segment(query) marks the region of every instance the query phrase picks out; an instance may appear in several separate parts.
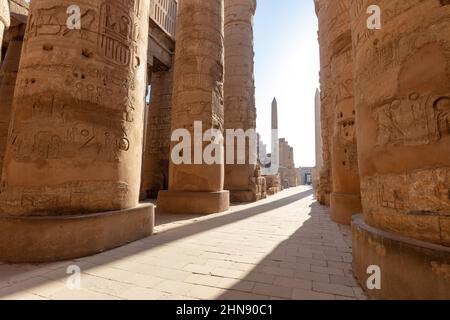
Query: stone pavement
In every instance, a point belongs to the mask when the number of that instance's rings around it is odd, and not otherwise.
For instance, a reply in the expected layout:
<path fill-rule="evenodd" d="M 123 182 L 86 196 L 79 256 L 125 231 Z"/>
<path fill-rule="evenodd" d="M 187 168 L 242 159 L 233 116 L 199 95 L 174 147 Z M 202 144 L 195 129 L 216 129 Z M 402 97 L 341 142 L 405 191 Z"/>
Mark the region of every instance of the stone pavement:
<path fill-rule="evenodd" d="M 353 277 L 351 271 L 351 241 L 349 228 L 340 226 L 330 221 L 328 209 L 315 202 L 312 190 L 308 187 L 303 186 L 284 191 L 257 203 L 232 206 L 229 212 L 205 216 L 157 215 L 157 226 L 153 236 L 107 252 L 71 261 L 41 264 L 12 265 L 0 263 L 0 299 L 309 299 L 366 299 L 365 295 Z M 78 265 L 82 271 L 80 290 L 71 290 L 66 286 L 68 279 L 67 268 L 72 265 Z"/>

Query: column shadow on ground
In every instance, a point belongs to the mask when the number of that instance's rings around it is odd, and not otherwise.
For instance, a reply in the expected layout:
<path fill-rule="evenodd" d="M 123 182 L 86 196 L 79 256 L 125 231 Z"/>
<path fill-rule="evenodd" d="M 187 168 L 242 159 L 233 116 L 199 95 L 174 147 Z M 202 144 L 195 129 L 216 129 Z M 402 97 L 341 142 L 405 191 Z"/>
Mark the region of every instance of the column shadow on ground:
<path fill-rule="evenodd" d="M 343 227 L 331 222 L 326 208 L 315 201 L 310 207 L 309 218 L 290 236 L 249 269 L 246 275 L 238 280 L 216 299 L 221 300 L 248 300 L 273 298 L 283 300 L 343 300 L 357 299 L 353 288 L 360 288 L 350 267 L 344 269 L 344 265 L 350 265 L 349 261 L 344 261 L 343 256 L 351 254 L 351 245 L 341 235 Z M 330 274 L 324 273 L 328 267 L 328 259 L 337 265 L 330 268 Z M 322 268 L 323 273 L 312 270 L 312 266 Z M 342 274 L 332 274 L 335 270 L 342 268 Z M 333 286 L 339 283 L 341 291 Z M 343 251 L 334 251 L 337 246 Z"/>

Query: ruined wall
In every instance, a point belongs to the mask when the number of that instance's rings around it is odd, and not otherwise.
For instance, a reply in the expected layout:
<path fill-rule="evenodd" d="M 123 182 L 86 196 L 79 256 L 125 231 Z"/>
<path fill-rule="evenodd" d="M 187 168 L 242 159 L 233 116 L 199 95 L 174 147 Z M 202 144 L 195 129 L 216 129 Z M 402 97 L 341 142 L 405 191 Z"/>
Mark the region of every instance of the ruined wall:
<path fill-rule="evenodd" d="M 8 48 L 3 62 L 0 68 L 0 144 L 0 176 L 3 165 L 3 159 L 5 154 L 9 127 L 11 116 L 12 106 L 17 76 L 21 55 L 25 25 L 21 24 L 10 28 L 8 32 L 15 34 L 15 37 L 11 38 L 8 44 Z"/>
<path fill-rule="evenodd" d="M 10 16 L 9 5 L 7 0 L 0 0 L 0 50 L 2 46 L 4 31 L 10 26 Z M 0 64 L 2 59 L 1 55 L 1 49 L 0 51 Z"/>
<path fill-rule="evenodd" d="M 175 213 L 189 213 L 206 214 L 225 211 L 229 208 L 229 192 L 224 191 L 224 163 L 223 158 L 211 164 L 201 161 L 195 161 L 194 152 L 196 148 L 204 153 L 209 150 L 219 148 L 216 155 L 222 157 L 221 142 L 217 140 L 213 143 L 206 142 L 199 144 L 200 137 L 195 134 L 194 122 L 202 122 L 203 133 L 212 128 L 218 129 L 223 133 L 224 125 L 224 97 L 223 92 L 224 70 L 224 29 L 224 5 L 223 0 L 200 1 L 196 0 L 184 0 L 179 2 L 176 32 L 176 50 L 174 58 L 174 78 L 171 123 L 171 131 L 182 129 L 187 130 L 192 138 L 190 145 L 192 150 L 184 149 L 178 152 L 179 160 L 189 157 L 190 161 L 177 161 L 172 156 L 169 166 L 169 189 L 158 193 L 158 207 L 162 212 Z M 171 143 L 171 153 L 177 147 L 178 143 Z"/>

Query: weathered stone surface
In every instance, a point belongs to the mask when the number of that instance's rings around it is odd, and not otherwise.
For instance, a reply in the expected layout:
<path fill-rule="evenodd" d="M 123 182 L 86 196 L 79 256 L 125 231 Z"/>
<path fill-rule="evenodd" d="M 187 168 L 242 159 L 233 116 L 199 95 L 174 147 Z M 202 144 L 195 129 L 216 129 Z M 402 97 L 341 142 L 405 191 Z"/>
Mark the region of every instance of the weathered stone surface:
<path fill-rule="evenodd" d="M 450 75 L 448 71 L 450 64 L 450 7 L 445 1 L 387 0 L 379 1 L 378 5 L 382 8 L 382 28 L 378 30 L 368 30 L 366 8 L 373 3 L 367 0 L 351 2 L 355 76 L 355 96 L 359 166 L 364 220 L 358 216 L 353 220 L 353 255 L 355 272 L 363 284 L 367 266 L 376 265 L 381 266 L 383 281 L 382 289 L 369 292 L 374 297 L 386 299 L 449 299 L 449 289 L 450 241 L 450 133 L 449 128 L 450 100 Z"/>
<path fill-rule="evenodd" d="M 107 211 L 135 207 L 138 203 L 142 145 L 142 131 L 145 85 L 140 79 L 145 78 L 147 49 L 148 11 L 146 2 L 138 0 L 93 2 L 82 6 L 83 25 L 81 30 L 71 30 L 66 27 L 67 9 L 74 1 L 61 1 L 56 7 L 52 0 L 42 0 L 31 3 L 31 14 L 26 33 L 13 107 L 14 116 L 5 157 L 2 180 L 3 186 L 1 209 L 2 215 L 58 215 Z M 43 16 L 51 15 L 62 26 L 56 30 L 47 24 Z"/>
<path fill-rule="evenodd" d="M 266 185 L 267 195 L 273 195 L 278 193 L 282 190 L 280 174 L 278 173 L 279 174 L 265 176 L 266 181 Z"/>
<path fill-rule="evenodd" d="M 10 16 L 9 5 L 7 0 L 0 0 L 0 49 L 2 48 L 3 36 L 5 29 L 7 29 L 10 25 Z M 1 54 L 1 49 L 0 52 L 0 64 L 2 59 Z"/>
<path fill-rule="evenodd" d="M 0 99 L 1 103 L 0 118 L 0 176 L 3 164 L 3 158 L 5 154 L 9 125 L 11 117 L 11 111 L 17 75 L 20 61 L 23 38 L 23 32 L 24 26 L 21 25 L 14 28 L 22 29 L 22 32 L 18 31 L 18 36 L 10 40 L 8 44 L 8 47 L 5 58 L 0 68 Z"/>
<path fill-rule="evenodd" d="M 294 159 L 293 149 L 285 139 L 281 138 L 279 141 L 280 166 L 279 169 L 282 188 L 289 188 L 298 186 L 297 175 Z"/>
<path fill-rule="evenodd" d="M 450 6 L 442 5 L 442 1 L 381 1 L 379 5 L 383 8 L 384 16 L 382 30 L 367 31 L 367 16 L 365 12 L 370 1 L 360 1 L 352 5 L 352 24 L 355 53 L 355 72 L 356 78 L 355 93 L 358 128 L 358 141 L 363 205 L 366 223 L 374 227 L 417 239 L 449 246 L 448 231 L 446 222 L 450 217 L 450 125 L 450 75 L 446 66 L 450 66 Z"/>
<path fill-rule="evenodd" d="M 332 132 L 331 162 L 332 182 L 332 192 L 330 201 L 331 209 L 331 218 L 336 222 L 349 225 L 353 214 L 361 213 L 360 196 L 360 185 L 358 167 L 355 117 L 356 113 L 353 94 L 353 63 L 349 8 L 351 1 L 347 0 L 329 2 L 329 10 L 335 13 L 333 28 L 335 38 L 330 39 L 330 49 L 332 53 L 330 62 L 331 70 L 330 80 L 333 86 L 332 105 L 334 112 L 334 122 Z"/>
<path fill-rule="evenodd" d="M 14 90 L 12 113 L 3 166 L 0 202 L 0 229 L 2 245 L 14 242 L 13 246 L 1 249 L 0 260 L 15 261 L 42 261 L 62 259 L 95 253 L 150 235 L 153 227 L 153 205 L 138 206 L 138 202 L 142 147 L 145 82 L 148 24 L 148 3 L 140 0 L 119 1 L 115 0 L 95 1 L 88 4 L 62 0 L 57 5 L 51 0 L 32 1 L 21 58 L 20 53 L 21 39 L 11 38 L 2 74 L 15 72 L 20 58 L 15 91 L 12 83 L 2 87 L 2 95 L 9 95 Z M 67 25 L 67 7 L 77 3 L 82 9 L 82 30 L 69 29 Z M 7 124 L 8 110 L 6 105 L 2 113 L 5 130 Z"/>
<path fill-rule="evenodd" d="M 253 26 L 253 19 L 256 9 L 256 0 L 225 0 L 224 40 L 225 50 L 224 107 L 224 129 L 241 130 L 246 131 L 252 129 L 256 135 L 256 117 L 254 71 Z M 231 202 L 243 202 L 256 201 L 263 198 L 261 180 L 256 174 L 256 163 L 250 163 L 249 153 L 251 149 L 246 147 L 246 164 L 237 164 L 237 153 L 235 151 L 234 164 L 225 164 L 225 189 L 230 191 Z M 225 139 L 234 139 L 232 136 Z"/>
<path fill-rule="evenodd" d="M 321 146 L 322 152 L 320 172 L 316 173 L 318 175 L 317 198 L 322 204 L 331 205 L 331 214 L 334 221 L 344 224 L 350 224 L 352 214 L 361 212 L 360 199 L 360 184 L 358 172 L 357 146 L 355 128 L 355 117 L 356 111 L 354 106 L 353 91 L 353 62 L 349 10 L 350 0 L 333 1 L 316 0 L 316 9 L 319 20 L 319 35 L 321 62 L 320 82 L 321 86 L 321 108 L 320 112 L 322 137 Z"/>
<path fill-rule="evenodd" d="M 27 16 L 29 11 L 29 5 L 30 7 L 29 1 L 25 0 L 8 0 L 4 2 L 9 2 L 9 7 L 11 15 L 15 16 L 18 15 L 23 16 Z M 23 23 L 26 21 L 22 21 Z"/>
<path fill-rule="evenodd" d="M 168 186 L 169 165 L 171 124 L 173 77 L 173 69 L 164 71 L 153 72 L 151 82 L 151 95 L 149 108 L 147 116 L 146 137 L 145 142 L 142 175 L 142 191 L 145 192 L 147 197 L 152 198 L 156 198 L 160 190 L 167 190 Z"/>
<path fill-rule="evenodd" d="M 334 94 L 331 76 L 331 59 L 333 52 L 331 46 L 331 42 L 336 38 L 336 29 L 340 29 L 337 24 L 338 18 L 336 10 L 331 1 L 323 0 L 315 0 L 316 12 L 318 17 L 319 25 L 318 37 L 320 45 L 320 79 L 321 121 L 323 162 L 321 170 L 318 174 L 320 176 L 317 191 L 318 200 L 321 204 L 330 205 L 330 197 L 332 190 L 332 174 L 331 159 L 333 130 L 335 121 Z"/>
<path fill-rule="evenodd" d="M 63 260 L 82 257 L 105 251 L 150 236 L 154 227 L 154 207 L 150 204 L 141 204 L 134 208 L 86 215 L 73 215 L 61 217 L 10 217 L 0 216 L 0 261 L 7 262 L 42 262 Z"/>
<path fill-rule="evenodd" d="M 204 131 L 214 128 L 219 129 L 223 132 L 224 110 L 223 101 L 224 57 L 223 0 L 200 1 L 196 0 L 184 0 L 179 3 L 176 34 L 176 49 L 174 65 L 174 79 L 171 130 L 186 129 L 191 132 L 192 139 L 191 144 L 194 151 L 194 121 L 201 121 Z M 210 213 L 211 209 L 209 193 L 227 192 L 223 191 L 224 181 L 224 164 L 175 164 L 172 158 L 169 167 L 169 190 L 160 192 L 158 198 L 158 209 L 164 212 L 173 212 L 183 209 L 188 213 L 200 207 L 197 213 Z M 228 196 L 220 196 L 215 203 L 217 212 L 228 208 Z M 173 202 L 174 196 L 184 192 L 193 198 L 188 202 L 180 202 L 177 207 Z M 200 201 L 208 201 L 208 211 L 202 212 Z"/>
<path fill-rule="evenodd" d="M 367 270 L 369 266 L 379 266 L 381 273 L 381 290 L 369 290 L 370 295 L 379 299 L 418 300 L 430 299 L 443 300 L 450 300 L 450 248 L 412 239 L 371 227 L 365 223 L 362 215 L 354 215 L 352 225 L 353 271 L 363 286 L 366 282 L 368 277 Z"/>
<path fill-rule="evenodd" d="M 318 88 L 315 95 L 315 167 L 313 170 L 313 185 L 316 192 L 316 198 L 318 199 L 321 197 L 319 188 L 320 186 L 320 173 L 322 172 L 323 164 L 323 142 L 322 138 L 321 115 L 321 107 L 320 92 Z"/>

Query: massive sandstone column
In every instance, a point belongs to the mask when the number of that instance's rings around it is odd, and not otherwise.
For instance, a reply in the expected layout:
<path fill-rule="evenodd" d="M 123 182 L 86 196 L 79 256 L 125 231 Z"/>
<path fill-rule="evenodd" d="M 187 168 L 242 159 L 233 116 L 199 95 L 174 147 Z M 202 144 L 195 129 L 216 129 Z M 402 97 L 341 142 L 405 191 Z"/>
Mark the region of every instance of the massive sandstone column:
<path fill-rule="evenodd" d="M 8 0 L 0 0 L 0 50 L 2 46 L 2 44 L 4 31 L 10 26 L 10 14 Z M 0 65 L 2 60 L 1 53 L 1 49 L 0 52 Z"/>
<path fill-rule="evenodd" d="M 224 125 L 225 129 L 240 130 L 253 130 L 252 139 L 256 139 L 256 117 L 254 71 L 253 26 L 253 20 L 256 9 L 256 0 L 225 0 L 225 25 L 224 29 L 225 61 L 224 98 L 225 121 Z M 248 144 L 245 149 L 246 159 L 245 164 L 237 164 L 237 150 L 235 146 L 234 164 L 225 163 L 225 189 L 230 191 L 231 202 L 248 202 L 260 200 L 262 196 L 260 177 L 255 177 L 256 163 L 250 163 L 250 148 Z M 228 144 L 232 139 L 236 140 L 234 136 L 226 137 Z"/>
<path fill-rule="evenodd" d="M 373 1 L 352 1 L 351 11 L 355 65 L 355 96 L 357 112 L 357 133 L 362 199 L 364 216 L 353 217 L 353 252 L 354 270 L 362 283 L 366 283 L 368 266 L 375 265 L 381 268 L 382 289 L 368 292 L 377 298 L 420 299 L 426 298 L 450 299 L 450 91 L 450 4 L 441 0 L 384 0 L 378 1 L 381 11 L 382 29 L 368 31 L 366 10 Z"/>
<path fill-rule="evenodd" d="M 169 168 L 169 190 L 159 192 L 157 206 L 160 211 L 170 213 L 190 213 L 205 214 L 224 211 L 229 208 L 229 192 L 223 190 L 224 182 L 224 167 L 223 160 L 216 164 L 208 164 L 203 160 L 194 158 L 195 146 L 200 144 L 200 151 L 208 150 L 212 143 L 203 144 L 202 149 L 201 137 L 194 136 L 194 122 L 201 121 L 203 132 L 212 128 L 223 130 L 223 118 L 224 42 L 223 38 L 224 32 L 223 24 L 224 8 L 223 0 L 183 0 L 179 2 L 176 35 L 176 50 L 174 60 L 174 84 L 171 127 L 172 133 L 180 128 L 190 131 L 191 141 L 191 155 L 185 153 L 190 151 L 186 149 L 179 152 L 178 156 L 185 159 L 190 158 L 192 165 L 186 161 L 178 165 L 172 157 Z M 172 149 L 179 143 L 172 142 Z M 223 151 L 219 156 L 223 159 Z"/>
<path fill-rule="evenodd" d="M 334 124 L 332 130 L 331 164 L 332 170 L 332 192 L 330 202 L 332 220 L 339 223 L 350 225 L 353 214 L 361 213 L 361 206 L 360 185 L 358 167 L 355 119 L 356 110 L 354 105 L 353 88 L 353 63 L 349 8 L 351 0 L 340 0 L 338 1 L 329 1 L 329 10 L 334 13 L 332 23 L 333 32 L 330 36 L 329 48 L 332 52 L 331 61 L 331 80 L 333 88 L 332 100 L 334 112 Z"/>
<path fill-rule="evenodd" d="M 25 25 L 22 24 L 15 27 L 13 27 L 18 29 L 13 32 L 17 35 L 11 39 L 10 39 L 4 61 L 3 62 L 0 68 L 0 100 L 1 104 L 0 115 L 0 176 L 7 143 L 8 132 L 11 116 L 11 111 L 17 75 L 21 56 L 21 52 L 23 40 L 23 36 Z"/>
<path fill-rule="evenodd" d="M 331 161 L 333 128 L 335 122 L 334 99 L 334 90 L 332 82 L 331 65 L 332 50 L 331 45 L 332 39 L 336 39 L 336 31 L 333 26 L 336 21 L 336 8 L 332 6 L 334 1 L 322 0 L 315 0 L 316 13 L 318 17 L 319 29 L 318 35 L 320 46 L 320 82 L 321 104 L 321 120 L 322 140 L 323 162 L 322 168 L 319 174 L 319 184 L 317 192 L 318 200 L 321 204 L 330 206 L 330 198 L 332 190 L 332 172 Z"/>
<path fill-rule="evenodd" d="M 71 0 L 41 0 L 32 1 L 13 104 L 13 115 L 3 169 L 0 202 L 0 259 L 30 261 L 60 259 L 88 254 L 125 243 L 150 234 L 152 226 L 152 207 L 138 205 L 141 160 L 148 32 L 148 1 L 134 0 L 75 1 Z M 68 7 L 78 5 L 81 10 L 81 29 L 68 28 Z"/>
<path fill-rule="evenodd" d="M 167 189 L 168 185 L 169 160 L 170 154 L 171 116 L 172 100 L 173 78 L 173 68 L 169 69 L 171 70 L 154 72 L 152 73 L 151 88 L 151 96 L 149 110 L 147 118 L 148 119 L 145 146 L 144 159 L 142 177 L 142 189 L 148 198 L 156 198 L 159 191 Z"/>

